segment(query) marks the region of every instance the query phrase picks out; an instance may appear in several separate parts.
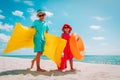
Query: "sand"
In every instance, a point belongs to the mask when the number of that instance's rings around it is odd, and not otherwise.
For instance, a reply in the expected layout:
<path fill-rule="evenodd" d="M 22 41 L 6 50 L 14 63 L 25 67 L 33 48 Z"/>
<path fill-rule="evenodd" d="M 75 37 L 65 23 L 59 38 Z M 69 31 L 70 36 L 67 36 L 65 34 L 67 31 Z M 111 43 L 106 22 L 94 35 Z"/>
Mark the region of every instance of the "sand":
<path fill-rule="evenodd" d="M 75 71 L 71 71 L 69 65 L 70 64 L 66 64 L 68 65 L 68 68 L 62 72 L 56 70 L 57 68 L 55 64 L 55 63 L 50 60 L 41 60 L 41 67 L 47 70 L 46 72 L 40 72 L 36 71 L 36 67 L 35 65 L 33 69 L 30 69 L 31 61 L 31 59 L 25 59 L 9 57 L 0 57 L 0 80 L 120 80 L 120 65 L 116 65 L 100 64 L 83 63 L 81 62 L 74 62 L 74 68 L 76 69 Z"/>

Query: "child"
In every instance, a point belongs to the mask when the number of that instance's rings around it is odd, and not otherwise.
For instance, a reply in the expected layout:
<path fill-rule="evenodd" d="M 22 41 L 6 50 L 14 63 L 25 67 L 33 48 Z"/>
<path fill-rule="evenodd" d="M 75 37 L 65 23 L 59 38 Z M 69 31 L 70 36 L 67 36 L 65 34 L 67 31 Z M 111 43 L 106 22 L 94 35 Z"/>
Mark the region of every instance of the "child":
<path fill-rule="evenodd" d="M 61 64 L 59 68 L 58 66 L 58 70 L 65 70 L 63 69 L 67 68 L 67 60 L 69 60 L 70 64 L 70 66 L 71 70 L 75 70 L 73 68 L 73 56 L 70 49 L 70 45 L 69 41 L 70 37 L 70 33 L 72 29 L 72 27 L 70 25 L 66 24 L 64 24 L 64 26 L 62 28 L 63 33 L 62 33 L 61 37 L 66 40 L 67 40 L 66 46 L 65 46 L 64 50 L 64 54 L 61 60 Z"/>
<path fill-rule="evenodd" d="M 31 68 L 33 68 L 34 63 L 36 60 L 37 71 L 46 71 L 40 67 L 40 58 L 43 53 L 44 49 L 45 41 L 44 35 L 45 31 L 47 34 L 49 29 L 47 24 L 44 20 L 44 19 L 46 15 L 46 13 L 44 11 L 40 10 L 37 11 L 37 16 L 39 19 L 40 20 L 35 20 L 33 23 L 32 27 L 35 28 L 36 32 L 34 36 L 34 52 L 38 52 L 37 53 L 36 57 L 32 60 Z"/>

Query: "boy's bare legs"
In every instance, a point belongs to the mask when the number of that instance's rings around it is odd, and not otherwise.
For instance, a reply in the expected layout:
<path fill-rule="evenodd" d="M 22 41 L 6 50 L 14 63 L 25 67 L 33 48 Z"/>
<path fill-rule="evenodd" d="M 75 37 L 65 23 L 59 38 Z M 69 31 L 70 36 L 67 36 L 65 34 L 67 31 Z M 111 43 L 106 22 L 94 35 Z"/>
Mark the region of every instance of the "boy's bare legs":
<path fill-rule="evenodd" d="M 40 68 L 40 58 L 42 54 L 42 52 L 37 52 L 36 58 L 34 59 L 36 59 L 37 71 L 45 71 L 45 70 Z"/>
<path fill-rule="evenodd" d="M 31 70 L 33 68 L 35 60 L 37 59 L 35 58 L 31 61 L 32 65 L 31 63 Z"/>

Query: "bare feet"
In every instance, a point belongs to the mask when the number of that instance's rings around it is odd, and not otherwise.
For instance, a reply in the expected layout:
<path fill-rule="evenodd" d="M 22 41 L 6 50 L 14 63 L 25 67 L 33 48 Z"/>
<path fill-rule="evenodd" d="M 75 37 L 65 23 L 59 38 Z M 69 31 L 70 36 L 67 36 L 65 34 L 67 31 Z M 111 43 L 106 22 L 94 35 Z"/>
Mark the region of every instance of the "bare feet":
<path fill-rule="evenodd" d="M 37 71 L 44 72 L 47 70 L 41 69 L 37 69 Z"/>
<path fill-rule="evenodd" d="M 72 68 L 71 67 L 71 71 L 76 71 L 76 69 Z"/>

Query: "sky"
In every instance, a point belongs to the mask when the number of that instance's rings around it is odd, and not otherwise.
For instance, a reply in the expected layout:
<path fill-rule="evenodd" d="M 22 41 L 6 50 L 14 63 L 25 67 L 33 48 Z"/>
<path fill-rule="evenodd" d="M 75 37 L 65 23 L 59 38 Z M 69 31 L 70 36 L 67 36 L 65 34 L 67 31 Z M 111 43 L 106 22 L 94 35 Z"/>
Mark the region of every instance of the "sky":
<path fill-rule="evenodd" d="M 119 6 L 120 0 L 0 0 L 0 55 L 3 55 L 3 51 L 5 48 L 10 37 L 12 33 L 16 22 L 20 22 L 22 25 L 30 27 L 35 19 L 37 19 L 36 15 L 36 11 L 39 9 L 43 10 L 45 11 L 47 15 L 45 19 L 45 20 L 49 25 L 49 33 L 59 36 L 60 36 L 62 32 L 61 29 L 64 24 L 68 24 L 72 26 L 73 29 L 71 33 L 76 33 L 80 35 L 84 43 L 85 47 L 85 55 L 120 55 L 120 35 L 119 37 L 120 31 L 120 4 Z M 21 54 L 30 55 L 35 54 L 33 51 L 33 49 L 27 49 L 23 48 L 25 49 L 20 49 L 10 53 L 8 53 L 8 55 L 15 54 Z"/>

